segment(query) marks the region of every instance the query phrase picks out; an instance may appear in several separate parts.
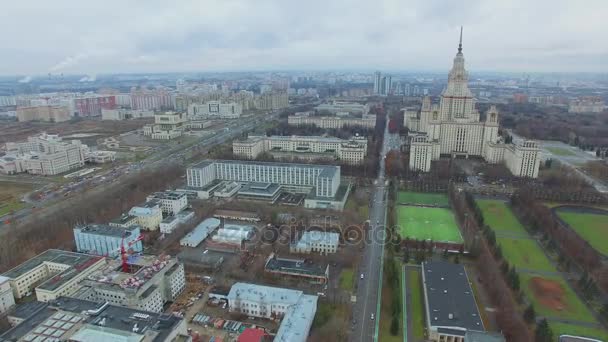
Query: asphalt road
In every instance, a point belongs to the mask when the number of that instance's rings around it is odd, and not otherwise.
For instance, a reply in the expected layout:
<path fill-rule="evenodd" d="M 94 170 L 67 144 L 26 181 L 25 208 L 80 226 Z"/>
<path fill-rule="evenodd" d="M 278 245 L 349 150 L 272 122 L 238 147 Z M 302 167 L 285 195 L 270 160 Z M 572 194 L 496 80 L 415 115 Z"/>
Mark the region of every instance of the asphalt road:
<path fill-rule="evenodd" d="M 384 157 L 390 149 L 399 149 L 399 140 L 398 135 L 389 135 L 388 130 L 388 119 L 385 131 L 385 136 L 381 153 L 379 174 L 374 183 L 372 194 L 372 206 L 370 210 L 370 228 L 357 281 L 359 282 L 356 294 L 357 300 L 353 308 L 353 328 L 352 341 L 377 341 L 378 335 L 377 324 L 379 309 L 384 249 L 383 241 L 386 221 L 388 188 L 386 185 Z M 360 278 L 363 273 L 363 279 Z"/>

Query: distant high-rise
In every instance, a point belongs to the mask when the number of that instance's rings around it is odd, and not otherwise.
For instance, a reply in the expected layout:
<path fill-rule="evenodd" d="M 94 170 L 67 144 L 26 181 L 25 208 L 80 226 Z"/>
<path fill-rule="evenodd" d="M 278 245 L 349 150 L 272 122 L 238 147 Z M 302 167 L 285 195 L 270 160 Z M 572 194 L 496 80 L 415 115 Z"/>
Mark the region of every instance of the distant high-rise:
<path fill-rule="evenodd" d="M 391 94 L 392 78 L 390 75 L 386 75 L 384 78 L 384 84 L 383 91 L 382 95 L 387 95 Z"/>
<path fill-rule="evenodd" d="M 381 73 L 378 71 L 376 71 L 374 75 L 374 83 L 373 94 L 380 94 L 381 86 Z"/>

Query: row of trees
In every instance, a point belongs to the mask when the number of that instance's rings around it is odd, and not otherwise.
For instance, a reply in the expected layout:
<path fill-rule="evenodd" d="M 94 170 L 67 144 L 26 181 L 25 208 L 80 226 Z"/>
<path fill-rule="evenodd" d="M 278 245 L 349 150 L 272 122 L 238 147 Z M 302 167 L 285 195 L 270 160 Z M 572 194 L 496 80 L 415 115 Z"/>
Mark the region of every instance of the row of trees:
<path fill-rule="evenodd" d="M 518 307 L 505 280 L 496 254 L 501 255 L 489 243 L 485 238 L 480 238 L 484 226 L 483 217 L 472 196 L 466 192 L 458 192 L 452 184 L 450 184 L 449 196 L 454 207 L 457 218 L 463 227 L 463 234 L 466 241 L 476 241 L 477 265 L 480 281 L 485 284 L 491 301 L 499 310 L 496 317 L 500 329 L 504 332 L 507 339 L 513 341 L 532 341 L 532 337 L 526 324 L 518 311 Z M 517 281 L 513 280 L 512 285 Z"/>

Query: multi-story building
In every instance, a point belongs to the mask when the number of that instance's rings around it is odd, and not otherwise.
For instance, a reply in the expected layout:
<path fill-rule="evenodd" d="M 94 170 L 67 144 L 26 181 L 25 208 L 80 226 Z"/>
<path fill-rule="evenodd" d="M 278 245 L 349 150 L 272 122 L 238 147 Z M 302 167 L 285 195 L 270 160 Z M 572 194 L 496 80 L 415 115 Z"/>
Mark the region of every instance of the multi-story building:
<path fill-rule="evenodd" d="M 365 114 L 360 117 L 338 116 L 317 116 L 307 112 L 301 112 L 288 116 L 288 124 L 293 126 L 314 125 L 320 128 L 339 128 L 353 126 L 373 129 L 376 125 L 376 116 L 374 115 Z"/>
<path fill-rule="evenodd" d="M 326 255 L 332 253 L 336 253 L 339 245 L 339 234 L 334 232 L 310 231 L 305 231 L 301 236 L 299 240 L 294 244 L 290 246 L 291 252 L 298 253 L 309 253 L 314 252 Z"/>
<path fill-rule="evenodd" d="M 327 103 L 321 104 L 315 107 L 316 111 L 321 112 L 325 111 L 334 114 L 346 113 L 353 114 L 359 114 L 361 115 L 369 113 L 369 105 L 365 104 L 365 105 L 359 103 L 353 102 L 338 101 L 334 101 L 331 103 Z"/>
<path fill-rule="evenodd" d="M 449 75 L 447 87 L 441 94 L 439 104 L 432 104 L 429 97 L 424 97 L 420 112 L 415 115 L 408 111 L 404 117 L 405 125 L 411 130 L 423 137 L 413 137 L 410 147 L 410 169 L 427 172 L 430 168 L 430 161 L 439 159 L 440 155 L 461 156 L 481 156 L 491 163 L 505 162 L 515 176 L 537 178 L 540 161 L 540 149 L 536 143 L 529 141 L 513 146 L 504 143 L 498 135 L 498 112 L 495 106 L 491 106 L 487 112 L 485 121 L 480 121 L 480 115 L 476 108 L 475 99 L 468 86 L 468 74 L 464 66 L 464 60 L 461 41 Z"/>
<path fill-rule="evenodd" d="M 307 340 L 312 323 L 316 314 L 317 302 L 318 296 L 306 295 L 302 291 L 243 283 L 233 284 L 227 297 L 230 312 L 234 312 L 241 313 L 245 315 L 270 319 L 283 318 L 274 340 L 278 342 L 303 342 Z"/>
<path fill-rule="evenodd" d="M 157 200 L 153 200 L 151 201 L 147 201 L 143 204 L 132 207 L 129 212 L 129 216 L 135 217 L 135 222 L 139 225 L 144 229 L 149 230 L 158 230 L 161 223 L 163 219 L 163 211 L 161 207 L 161 203 Z"/>
<path fill-rule="evenodd" d="M 606 108 L 605 102 L 603 101 L 601 97 L 595 96 L 585 96 L 587 97 L 582 97 L 575 100 L 570 101 L 568 111 L 571 113 L 599 113 L 605 110 Z"/>
<path fill-rule="evenodd" d="M 183 210 L 188 206 L 188 201 L 187 194 L 183 192 L 169 191 L 162 192 L 157 192 L 147 197 L 147 201 L 151 201 L 155 200 L 159 203 L 163 213 L 167 215 L 176 215 Z"/>
<path fill-rule="evenodd" d="M 233 102 L 227 103 L 223 103 L 220 101 L 211 101 L 201 104 L 190 104 L 188 107 L 188 116 L 191 118 L 201 117 L 214 118 L 238 118 L 242 113 L 242 107 L 240 104 Z"/>
<path fill-rule="evenodd" d="M 167 256 L 138 255 L 128 258 L 128 273 L 122 270 L 121 260 L 113 260 L 109 259 L 105 265 L 85 278 L 79 285 L 79 289 L 72 296 L 76 298 L 122 306 L 135 309 L 162 313 L 164 304 L 169 301 L 174 301 L 183 291 L 185 287 L 185 277 L 184 266 L 175 258 Z"/>
<path fill-rule="evenodd" d="M 144 250 L 141 240 L 140 226 L 132 226 L 124 228 L 107 225 L 97 224 L 88 224 L 86 225 L 76 226 L 73 230 L 75 243 L 77 251 L 83 253 L 105 256 L 113 258 L 121 255 L 121 246 L 132 253 L 140 253 Z"/>
<path fill-rule="evenodd" d="M 26 172 L 31 174 L 50 175 L 54 175 L 66 172 L 72 169 L 82 167 L 87 159 L 89 152 L 88 146 L 82 144 L 77 140 L 65 142 L 57 135 L 52 135 L 43 133 L 37 136 L 30 136 L 26 142 L 14 143 L 12 142 L 6 143 L 7 154 L 11 157 L 11 165 L 7 165 L 6 169 L 0 167 L 0 171 L 7 170 L 12 167 L 13 173 Z"/>
<path fill-rule="evenodd" d="M 38 303 L 28 315 L 20 319 L 22 323 L 0 334 L 0 340 L 5 341 L 126 341 L 159 342 L 189 341 L 186 321 L 173 315 L 137 310 L 109 304 L 67 297 L 61 297 L 48 303 Z"/>
<path fill-rule="evenodd" d="M 163 89 L 137 89 L 133 88 L 130 93 L 131 103 L 131 109 L 138 110 L 169 110 L 174 108 L 173 100 L 171 94 L 167 90 Z"/>
<path fill-rule="evenodd" d="M 322 159 L 336 159 L 348 164 L 361 164 L 367 154 L 367 138 L 363 137 L 354 137 L 348 140 L 330 137 L 314 136 L 250 136 L 245 140 L 233 140 L 233 153 L 237 156 L 254 159 L 263 153 L 270 153 L 276 158 L 313 160 Z"/>
<path fill-rule="evenodd" d="M 143 132 L 144 136 L 149 136 L 153 139 L 164 140 L 168 140 L 180 137 L 183 133 L 184 128 L 187 121 L 186 115 L 184 113 L 172 112 L 159 112 L 154 114 L 155 123 L 143 126 Z"/>
<path fill-rule="evenodd" d="M 71 119 L 71 116 L 68 108 L 63 106 L 41 105 L 43 106 L 17 107 L 16 114 L 18 121 L 22 122 L 31 121 L 61 122 L 67 121 Z"/>
<path fill-rule="evenodd" d="M 150 118 L 154 117 L 154 111 L 150 110 L 136 110 L 117 108 L 119 109 L 102 109 L 101 114 L 103 120 L 125 120 L 145 118 Z"/>
<path fill-rule="evenodd" d="M 282 258 L 278 257 L 275 253 L 271 253 L 268 257 L 264 266 L 264 271 L 271 274 L 284 278 L 292 278 L 300 281 L 304 281 L 309 283 L 324 284 L 329 282 L 329 263 L 324 263 L 323 265 L 312 262 L 306 262 L 306 259 Z"/>
<path fill-rule="evenodd" d="M 0 275 L 0 315 L 6 313 L 9 309 L 15 305 L 15 301 L 12 289 L 11 290 L 10 279 Z"/>
<path fill-rule="evenodd" d="M 116 100 L 114 95 L 101 95 L 94 94 L 90 95 L 85 95 L 79 96 L 73 99 L 74 114 L 75 116 L 84 117 L 100 116 L 102 109 L 114 109 L 116 106 Z"/>
<path fill-rule="evenodd" d="M 289 106 L 289 100 L 288 95 L 286 91 L 273 91 L 264 93 L 254 98 L 254 105 L 256 109 L 267 110 L 275 110 L 285 108 Z"/>
<path fill-rule="evenodd" d="M 85 278 L 96 270 L 105 265 L 105 258 L 93 255 L 50 249 L 34 257 L 14 268 L 4 273 L 3 276 L 8 278 L 14 297 L 18 299 L 28 296 L 34 291 L 38 300 L 44 302 L 55 299 L 60 296 L 69 296 L 75 293 L 79 287 L 79 282 Z"/>
<path fill-rule="evenodd" d="M 374 74 L 374 81 L 373 90 L 373 94 L 378 95 L 380 94 L 381 84 L 381 73 L 380 71 L 376 71 Z"/>

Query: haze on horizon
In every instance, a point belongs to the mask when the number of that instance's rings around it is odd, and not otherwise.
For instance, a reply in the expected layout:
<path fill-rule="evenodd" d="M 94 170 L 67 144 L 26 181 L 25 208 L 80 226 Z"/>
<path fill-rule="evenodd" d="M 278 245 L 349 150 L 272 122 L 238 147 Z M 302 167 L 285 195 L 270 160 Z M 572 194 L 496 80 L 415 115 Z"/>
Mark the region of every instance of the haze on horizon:
<path fill-rule="evenodd" d="M 469 70 L 532 72 L 608 72 L 608 46 L 605 42 L 608 29 L 608 3 L 604 0 L 588 0 L 583 3 L 564 0 L 523 0 L 501 1 L 466 0 L 453 2 L 435 0 L 339 1 L 312 0 L 305 2 L 270 0 L 188 0 L 173 2 L 154 0 L 134 3 L 114 0 L 91 2 L 68 0 L 45 2 L 27 0 L 4 2 L 0 28 L 5 34 L 2 39 L 1 75 L 75 74 L 158 72 L 294 70 L 320 70 L 341 69 L 364 70 L 421 70 L 444 71 L 449 69 L 458 44 L 459 26 L 464 26 L 464 53 Z"/>

